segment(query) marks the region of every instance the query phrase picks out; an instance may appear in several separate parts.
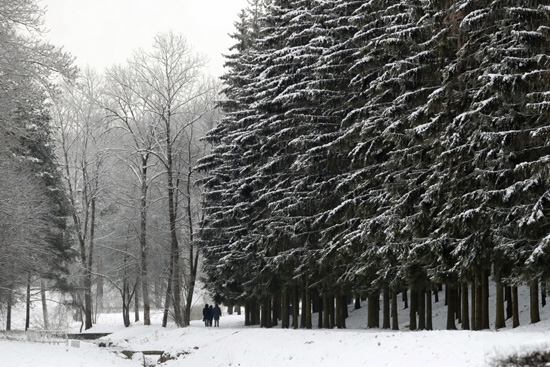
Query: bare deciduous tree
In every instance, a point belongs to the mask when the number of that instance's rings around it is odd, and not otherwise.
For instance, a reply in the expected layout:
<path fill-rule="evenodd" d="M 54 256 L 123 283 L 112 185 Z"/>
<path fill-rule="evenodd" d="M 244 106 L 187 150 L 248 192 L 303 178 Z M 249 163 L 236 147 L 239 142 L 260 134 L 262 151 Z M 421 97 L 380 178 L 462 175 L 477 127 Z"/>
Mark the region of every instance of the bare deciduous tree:
<path fill-rule="evenodd" d="M 79 247 L 80 263 L 83 274 L 83 281 L 85 324 L 85 329 L 92 328 L 92 293 L 95 232 L 96 228 L 97 202 L 102 189 L 102 184 L 101 180 L 105 169 L 105 157 L 102 144 L 103 133 L 101 123 L 103 117 L 98 106 L 94 102 L 97 98 L 99 80 L 96 74 L 89 71 L 80 80 L 79 88 L 66 88 L 63 93 L 55 99 L 52 109 L 53 119 L 58 131 L 58 139 L 61 150 L 60 154 L 65 176 L 66 186 L 68 190 L 74 228 Z"/>
<path fill-rule="evenodd" d="M 178 186 L 180 177 L 177 160 L 187 129 L 195 124 L 210 107 L 205 104 L 200 112 L 197 108 L 199 102 L 211 94 L 214 85 L 203 78 L 203 69 L 205 65 L 205 59 L 195 53 L 182 36 L 171 33 L 155 36 L 152 51 L 140 51 L 135 53 L 130 65 L 136 76 L 136 89 L 145 107 L 158 123 L 157 128 L 152 131 L 157 144 L 154 154 L 164 167 L 167 199 L 167 204 L 171 241 L 170 282 L 167 288 L 163 325 L 166 325 L 169 301 L 173 300 L 174 317 L 176 324 L 181 326 L 189 324 L 188 316 L 184 316 L 181 299 L 182 290 L 180 276 L 180 222 L 178 218 Z M 188 269 L 195 271 L 195 263 Z M 187 291 L 193 293 L 193 288 Z M 195 255 L 190 260 L 194 261 Z"/>

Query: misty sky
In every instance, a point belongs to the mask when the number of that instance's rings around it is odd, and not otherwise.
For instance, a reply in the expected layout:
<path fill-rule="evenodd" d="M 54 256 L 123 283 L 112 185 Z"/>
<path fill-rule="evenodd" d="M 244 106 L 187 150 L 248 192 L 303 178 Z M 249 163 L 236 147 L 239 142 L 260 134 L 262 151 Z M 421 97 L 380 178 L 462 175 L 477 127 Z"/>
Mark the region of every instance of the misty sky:
<path fill-rule="evenodd" d="M 197 52 L 205 54 L 210 59 L 210 70 L 213 75 L 218 76 L 222 74 L 223 59 L 221 54 L 226 52 L 233 43 L 228 34 L 234 31 L 233 23 L 237 20 L 237 13 L 247 5 L 247 0 L 74 0 L 41 0 L 41 4 L 47 8 L 45 27 L 51 30 L 47 36 L 54 45 L 63 46 L 65 50 L 77 57 L 77 66 L 84 67 L 89 65 L 98 69 L 117 63 L 122 63 L 131 56 L 132 51 L 140 47 L 146 48 L 151 45 L 154 35 L 160 32 L 174 31 L 185 35 L 190 43 Z"/>

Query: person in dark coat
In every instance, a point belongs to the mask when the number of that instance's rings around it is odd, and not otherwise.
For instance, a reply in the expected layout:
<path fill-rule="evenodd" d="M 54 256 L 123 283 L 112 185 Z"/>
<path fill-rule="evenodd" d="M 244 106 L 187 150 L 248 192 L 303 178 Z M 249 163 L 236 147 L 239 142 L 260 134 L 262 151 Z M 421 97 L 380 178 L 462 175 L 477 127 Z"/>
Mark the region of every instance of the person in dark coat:
<path fill-rule="evenodd" d="M 208 304 L 206 304 L 203 310 L 203 321 L 205 322 L 205 326 L 209 326 L 209 319 L 210 309 Z"/>
<path fill-rule="evenodd" d="M 214 312 L 213 307 L 211 304 L 209 307 L 208 318 L 209 322 L 209 326 L 212 326 L 213 316 L 214 316 L 213 314 Z"/>
<path fill-rule="evenodd" d="M 221 310 L 217 304 L 216 304 L 214 308 L 213 309 L 213 313 L 214 325 L 215 327 L 219 327 L 219 321 L 221 314 Z"/>

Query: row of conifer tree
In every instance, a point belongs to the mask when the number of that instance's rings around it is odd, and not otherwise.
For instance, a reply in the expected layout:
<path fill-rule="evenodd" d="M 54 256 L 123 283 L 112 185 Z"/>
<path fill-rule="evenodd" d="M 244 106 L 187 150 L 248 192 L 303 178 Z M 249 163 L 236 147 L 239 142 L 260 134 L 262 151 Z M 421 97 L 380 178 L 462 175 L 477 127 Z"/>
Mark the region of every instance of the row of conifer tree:
<path fill-rule="evenodd" d="M 410 327 L 430 328 L 431 296 L 434 287 L 443 283 L 447 296 L 449 329 L 454 329 L 459 318 L 463 327 L 478 329 L 489 327 L 489 283 L 496 283 L 497 315 L 495 327 L 502 327 L 506 316 L 512 317 L 514 326 L 518 325 L 517 287 L 524 284 L 531 288 L 531 322 L 538 322 L 539 284 L 549 276 L 550 146 L 550 1 L 461 0 L 361 0 L 255 0 L 241 13 L 233 36 L 235 43 L 226 58 L 223 118 L 207 137 L 213 151 L 198 166 L 206 173 L 203 229 L 201 233 L 207 286 L 227 303 L 247 304 L 247 323 L 263 320 L 266 327 L 276 318 L 288 327 L 290 305 L 303 304 L 304 327 L 311 326 L 311 312 L 324 306 L 324 325 L 343 326 L 350 296 L 369 298 L 368 327 L 389 327 L 389 317 L 400 293 L 407 289 L 412 302 Z"/>

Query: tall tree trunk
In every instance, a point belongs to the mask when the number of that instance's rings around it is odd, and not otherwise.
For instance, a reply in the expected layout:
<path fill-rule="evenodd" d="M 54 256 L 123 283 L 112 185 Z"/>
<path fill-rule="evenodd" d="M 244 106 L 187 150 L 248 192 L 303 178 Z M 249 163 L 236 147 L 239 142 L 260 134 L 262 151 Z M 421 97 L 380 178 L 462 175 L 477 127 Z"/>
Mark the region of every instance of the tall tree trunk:
<path fill-rule="evenodd" d="M 546 304 L 546 282 L 542 281 L 541 282 L 540 286 L 541 294 L 541 307 L 544 307 Z"/>
<path fill-rule="evenodd" d="M 300 324 L 300 328 L 307 328 L 306 323 L 307 323 L 306 314 L 306 304 L 307 292 L 305 279 L 304 277 L 302 281 L 301 294 L 301 307 Z"/>
<path fill-rule="evenodd" d="M 281 317 L 281 309 L 280 311 L 281 305 L 281 298 L 280 291 L 275 291 L 272 296 L 272 319 L 271 319 L 273 327 L 278 326 L 278 322 Z"/>
<path fill-rule="evenodd" d="M 506 326 L 505 322 L 504 311 L 504 295 L 503 288 L 502 284 L 498 283 L 496 285 L 496 308 L 495 329 L 505 328 L 504 327 Z"/>
<path fill-rule="evenodd" d="M 95 195 L 91 200 L 90 211 L 91 209 L 90 218 L 90 227 L 89 250 L 87 255 L 87 259 L 85 281 L 85 330 L 90 329 L 92 326 L 93 309 L 92 288 L 93 281 L 92 276 L 93 263 L 94 253 L 95 231 L 96 202 Z"/>
<path fill-rule="evenodd" d="M 389 289 L 386 285 L 383 289 L 383 317 L 382 328 L 385 329 L 390 329 L 390 296 L 391 298 Z"/>
<path fill-rule="evenodd" d="M 300 312 L 299 306 L 300 308 L 299 301 L 300 303 L 299 294 L 299 286 L 294 284 L 293 289 L 293 299 L 292 303 L 293 315 L 293 328 L 298 330 L 299 326 L 299 316 Z"/>
<path fill-rule="evenodd" d="M 192 206 L 192 184 L 193 186 L 192 176 L 194 167 L 190 165 L 188 167 L 186 189 L 186 212 L 189 235 L 189 261 L 189 269 L 187 286 L 187 290 L 185 302 L 184 319 L 184 326 L 190 325 L 191 317 L 192 301 L 196 284 L 198 270 L 199 252 L 194 245 L 194 230 Z M 192 145 L 188 144 L 188 156 L 192 157 Z M 274 322 L 278 319 L 274 318 Z"/>
<path fill-rule="evenodd" d="M 486 269 L 481 270 L 482 284 L 482 301 L 481 305 L 482 309 L 482 329 L 490 329 L 489 310 L 489 275 Z"/>
<path fill-rule="evenodd" d="M 476 325 L 477 309 L 478 305 L 476 303 L 476 287 L 475 276 L 474 276 L 471 283 L 471 292 L 470 290 L 471 296 L 471 320 L 470 324 L 471 330 L 477 330 Z"/>
<path fill-rule="evenodd" d="M 128 295 L 128 280 L 126 276 L 125 276 L 123 280 L 122 295 L 122 309 L 123 323 L 125 327 L 129 327 L 130 325 L 129 312 L 127 299 Z"/>
<path fill-rule="evenodd" d="M 140 318 L 139 307 L 139 294 L 136 290 L 136 292 L 134 292 L 134 320 L 135 322 L 139 322 Z M 138 283 L 139 281 L 139 276 L 137 281 Z"/>
<path fill-rule="evenodd" d="M 476 295 L 475 300 L 476 298 L 476 315 L 475 330 L 481 330 L 483 327 L 483 307 L 482 305 L 483 301 L 482 280 L 482 276 L 481 271 L 476 271 L 476 290 L 475 288 Z"/>
<path fill-rule="evenodd" d="M 169 106 L 165 116 L 166 132 L 165 140 L 166 148 L 166 170 L 168 189 L 168 208 L 171 245 L 171 263 L 172 270 L 171 275 L 174 318 L 176 325 L 180 326 L 184 326 L 184 322 L 182 314 L 181 299 L 180 266 L 180 259 L 179 242 L 177 234 L 177 200 L 175 200 L 176 190 L 174 183 L 174 176 L 173 172 L 174 168 L 173 161 L 171 129 L 171 112 Z"/>
<path fill-rule="evenodd" d="M 536 279 L 531 281 L 529 285 L 530 287 L 530 319 L 531 323 L 536 323 L 540 321 L 539 303 L 539 299 L 538 298 L 539 294 L 538 279 Z"/>
<path fill-rule="evenodd" d="M 461 316 L 462 324 L 462 329 L 465 330 L 469 330 L 470 328 L 469 315 L 469 308 L 468 299 L 469 295 L 468 288 L 468 282 L 462 282 L 461 287 L 461 304 L 462 302 L 461 308 L 462 318 Z"/>
<path fill-rule="evenodd" d="M 289 328 L 290 324 L 289 306 L 288 293 L 289 293 L 287 288 L 285 286 L 282 291 L 282 296 L 281 300 L 282 306 L 282 328 Z"/>
<path fill-rule="evenodd" d="M 359 294 L 355 294 L 354 298 L 355 298 L 354 310 L 355 308 L 356 310 L 361 308 L 361 301 L 360 296 Z"/>
<path fill-rule="evenodd" d="M 421 330 L 425 330 L 426 328 L 426 322 L 425 318 L 426 314 L 425 315 L 426 310 L 425 305 L 425 285 L 421 282 L 419 282 L 419 285 L 417 290 L 418 304 L 418 329 Z"/>
<path fill-rule="evenodd" d="M 341 318 L 342 312 L 342 300 L 341 296 L 336 296 L 335 303 L 335 308 L 336 324 L 336 328 L 341 329 L 342 327 L 342 316 Z"/>
<path fill-rule="evenodd" d="M 512 294 L 512 290 L 511 286 L 505 286 L 505 290 L 506 310 L 506 320 L 507 320 L 513 317 L 513 309 Z"/>
<path fill-rule="evenodd" d="M 169 277 L 167 282 L 165 299 L 163 317 L 162 323 L 162 327 L 166 327 L 167 325 L 171 299 L 172 297 L 172 285 L 173 283 L 172 278 L 174 271 L 173 266 L 174 260 L 172 259 L 170 260 L 169 271 Z"/>
<path fill-rule="evenodd" d="M 408 304 L 407 289 L 405 289 L 402 293 L 402 300 L 404 304 L 404 309 L 407 309 L 408 308 Z"/>
<path fill-rule="evenodd" d="M 140 272 L 141 288 L 143 303 L 143 311 L 144 325 L 151 325 L 150 314 L 150 299 L 149 295 L 148 272 L 147 257 L 148 259 L 147 228 L 147 212 L 148 204 L 147 204 L 148 188 L 147 177 L 148 161 L 149 154 L 141 155 L 141 186 L 140 209 Z"/>
<path fill-rule="evenodd" d="M 377 292 L 368 296 L 367 311 L 367 328 L 379 328 L 379 308 L 380 310 L 379 301 L 379 293 Z"/>
<path fill-rule="evenodd" d="M 323 324 L 324 328 L 330 328 L 330 301 L 332 298 L 328 294 L 324 294 L 323 297 Z"/>
<path fill-rule="evenodd" d="M 397 307 L 398 307 L 397 293 L 396 292 L 392 292 L 391 296 L 392 302 L 392 330 L 399 330 L 398 311 Z"/>
<path fill-rule="evenodd" d="M 46 294 L 46 288 L 44 279 L 41 279 L 40 286 L 41 287 L 40 291 L 41 295 L 41 299 L 43 315 L 43 320 L 44 328 L 45 330 L 49 330 L 49 320 L 47 303 Z"/>
<path fill-rule="evenodd" d="M 348 310 L 347 306 L 348 304 L 348 300 L 347 296 L 341 296 L 342 301 L 341 302 L 342 306 L 341 311 L 341 326 L 342 328 L 346 328 L 346 319 L 348 316 Z"/>
<path fill-rule="evenodd" d="M 415 302 L 415 300 L 418 296 L 416 291 L 413 286 L 410 291 L 410 299 L 409 320 L 409 329 L 412 330 L 417 330 L 417 308 L 418 302 Z"/>
<path fill-rule="evenodd" d="M 31 287 L 31 274 L 29 271 L 27 279 L 26 292 L 26 308 L 25 329 L 26 332 L 29 329 L 30 325 L 30 307 L 31 299 L 30 301 Z"/>
<path fill-rule="evenodd" d="M 455 318 L 456 296 L 455 298 L 456 293 L 453 285 L 447 284 L 446 288 L 447 300 L 447 322 L 446 329 L 449 330 L 456 330 Z"/>
<path fill-rule="evenodd" d="M 7 300 L 6 320 L 6 331 L 10 331 L 11 329 L 11 317 L 12 313 L 13 293 L 13 284 L 9 287 L 8 291 Z"/>
<path fill-rule="evenodd" d="M 308 282 L 306 282 L 305 298 L 305 302 L 302 306 L 303 308 L 305 305 L 305 327 L 308 329 L 312 329 L 312 312 L 311 305 L 312 307 L 311 296 L 311 290 L 307 287 L 309 287 Z"/>
<path fill-rule="evenodd" d="M 251 324 L 251 313 L 250 302 L 246 301 L 248 302 L 245 302 L 245 326 L 250 326 Z"/>
<path fill-rule="evenodd" d="M 335 301 L 335 297 L 332 295 L 330 296 L 329 311 L 329 328 L 332 329 L 336 327 Z"/>
<path fill-rule="evenodd" d="M 456 287 L 455 288 L 455 311 L 456 319 L 457 323 L 461 324 L 462 322 L 461 305 L 462 307 L 461 296 L 462 295 L 461 288 L 461 283 L 457 283 Z"/>
<path fill-rule="evenodd" d="M 325 313 L 324 310 L 325 302 L 324 304 L 325 297 L 321 294 L 317 293 L 318 295 L 318 323 L 317 327 L 320 329 L 324 328 L 323 322 Z"/>
<path fill-rule="evenodd" d="M 519 320 L 519 308 L 518 291 L 517 286 L 512 286 L 511 290 L 512 292 L 512 299 L 513 307 L 512 305 L 513 313 L 513 318 L 512 316 L 513 322 L 513 328 L 515 328 L 519 326 L 520 325 Z"/>
<path fill-rule="evenodd" d="M 262 301 L 261 314 L 260 327 L 267 328 L 271 328 L 271 299 L 268 297 Z"/>
<path fill-rule="evenodd" d="M 104 278 L 100 276 L 96 280 L 96 313 L 101 312 L 104 308 Z M 104 274 L 103 263 L 103 256 L 99 255 L 101 256 L 96 256 L 96 260 L 97 272 L 99 274 Z"/>
<path fill-rule="evenodd" d="M 433 288 L 431 282 L 427 282 L 429 283 L 426 286 L 425 294 L 426 302 L 426 330 L 433 330 L 432 315 L 432 298 L 431 300 L 432 288 Z"/>

